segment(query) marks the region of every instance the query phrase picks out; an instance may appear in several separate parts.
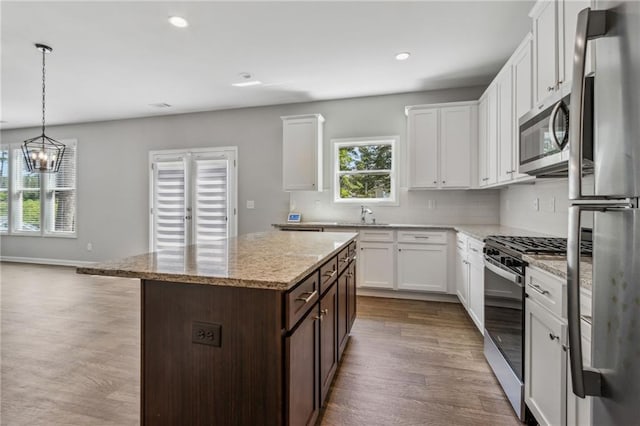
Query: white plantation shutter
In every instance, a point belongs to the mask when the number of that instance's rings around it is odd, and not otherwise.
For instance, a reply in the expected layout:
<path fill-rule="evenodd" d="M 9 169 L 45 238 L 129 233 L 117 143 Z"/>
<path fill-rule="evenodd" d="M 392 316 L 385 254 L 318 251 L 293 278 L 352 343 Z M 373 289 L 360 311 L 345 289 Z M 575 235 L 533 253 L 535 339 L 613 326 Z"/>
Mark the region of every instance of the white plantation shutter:
<path fill-rule="evenodd" d="M 227 225 L 228 217 L 228 163 L 226 159 L 201 159 L 195 158 L 193 162 L 193 211 L 194 243 L 201 244 L 228 237 L 228 229 Z"/>
<path fill-rule="evenodd" d="M 151 234 L 150 243 L 152 251 L 163 251 L 163 259 L 178 256 L 184 257 L 184 246 L 197 244 L 196 256 L 210 272 L 227 270 L 227 247 L 226 238 L 235 235 L 235 210 L 236 197 L 235 180 L 236 148 L 213 148 L 200 150 L 167 152 L 157 151 L 151 155 L 153 173 L 151 181 Z"/>
<path fill-rule="evenodd" d="M 166 251 L 170 253 L 180 254 L 187 241 L 187 228 L 185 218 L 187 214 L 187 189 L 186 185 L 187 181 L 185 159 L 184 157 L 167 160 L 159 159 L 153 163 L 153 196 L 152 205 L 153 227 L 153 251 Z"/>
<path fill-rule="evenodd" d="M 227 247 L 225 239 L 229 236 L 228 218 L 229 214 L 229 161 L 225 158 L 213 159 L 200 156 L 195 156 L 192 161 L 193 179 L 193 240 L 198 246 L 197 256 L 198 262 L 206 264 L 210 267 L 226 271 Z"/>
<path fill-rule="evenodd" d="M 8 226 L 9 220 L 9 149 L 0 147 L 0 232 L 7 232 L 9 228 Z"/>

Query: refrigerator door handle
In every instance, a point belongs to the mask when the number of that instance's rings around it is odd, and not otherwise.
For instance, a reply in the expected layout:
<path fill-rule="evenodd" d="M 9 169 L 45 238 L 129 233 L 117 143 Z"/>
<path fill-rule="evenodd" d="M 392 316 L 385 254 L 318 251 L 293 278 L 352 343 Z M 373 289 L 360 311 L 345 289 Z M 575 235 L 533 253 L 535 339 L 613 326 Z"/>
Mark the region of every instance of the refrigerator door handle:
<path fill-rule="evenodd" d="M 574 52 L 571 98 L 569 120 L 569 143 L 570 147 L 569 168 L 569 200 L 578 200 L 582 198 L 582 175 L 583 137 L 585 98 L 585 68 L 588 40 L 599 38 L 606 34 L 606 11 L 593 11 L 588 7 L 578 13 Z"/>
<path fill-rule="evenodd" d="M 576 396 L 583 398 L 587 395 L 596 396 L 601 396 L 601 384 L 602 380 L 600 372 L 583 366 L 580 318 L 580 258 L 581 212 L 584 206 L 572 204 L 569 208 L 569 226 L 567 244 L 567 270 L 568 324 L 570 367 L 573 391 Z M 593 209 L 601 209 L 608 210 L 605 206 L 599 206 Z M 585 211 L 593 208 L 586 207 Z"/>

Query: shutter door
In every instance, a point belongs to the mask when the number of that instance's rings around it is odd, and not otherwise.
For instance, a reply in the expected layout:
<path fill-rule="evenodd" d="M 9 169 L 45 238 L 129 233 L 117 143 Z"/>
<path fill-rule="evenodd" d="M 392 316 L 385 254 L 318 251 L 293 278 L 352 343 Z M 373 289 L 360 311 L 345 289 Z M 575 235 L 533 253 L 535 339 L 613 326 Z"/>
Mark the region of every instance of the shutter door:
<path fill-rule="evenodd" d="M 187 239 L 185 222 L 186 210 L 186 173 L 185 162 L 183 158 L 172 161 L 154 161 L 153 218 L 154 222 L 153 251 L 164 251 L 168 254 L 183 255 L 183 249 Z"/>

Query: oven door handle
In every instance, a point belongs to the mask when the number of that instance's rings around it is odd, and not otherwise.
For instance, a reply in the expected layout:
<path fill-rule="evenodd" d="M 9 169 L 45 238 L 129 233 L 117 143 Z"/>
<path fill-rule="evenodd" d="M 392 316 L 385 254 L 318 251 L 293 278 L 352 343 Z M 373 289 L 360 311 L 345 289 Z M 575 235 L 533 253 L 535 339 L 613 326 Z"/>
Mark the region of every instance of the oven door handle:
<path fill-rule="evenodd" d="M 485 266 L 488 270 L 513 283 L 519 286 L 519 287 L 523 287 L 522 281 L 522 277 L 517 274 L 513 272 L 508 271 L 504 269 L 500 266 L 497 266 L 493 260 L 485 258 Z"/>

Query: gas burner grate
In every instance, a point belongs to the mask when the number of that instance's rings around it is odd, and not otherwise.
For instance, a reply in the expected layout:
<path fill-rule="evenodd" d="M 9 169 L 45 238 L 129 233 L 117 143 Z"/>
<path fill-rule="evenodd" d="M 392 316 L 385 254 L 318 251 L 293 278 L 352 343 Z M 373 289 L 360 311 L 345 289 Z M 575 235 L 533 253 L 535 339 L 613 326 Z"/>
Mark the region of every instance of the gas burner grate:
<path fill-rule="evenodd" d="M 530 237 L 508 236 L 492 236 L 488 238 L 521 253 L 534 254 L 565 254 L 567 250 L 567 241 L 565 238 L 543 237 Z M 592 255 L 592 245 L 591 241 L 581 241 L 581 251 L 583 255 Z"/>

